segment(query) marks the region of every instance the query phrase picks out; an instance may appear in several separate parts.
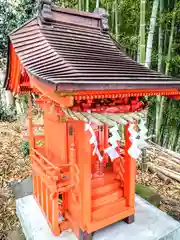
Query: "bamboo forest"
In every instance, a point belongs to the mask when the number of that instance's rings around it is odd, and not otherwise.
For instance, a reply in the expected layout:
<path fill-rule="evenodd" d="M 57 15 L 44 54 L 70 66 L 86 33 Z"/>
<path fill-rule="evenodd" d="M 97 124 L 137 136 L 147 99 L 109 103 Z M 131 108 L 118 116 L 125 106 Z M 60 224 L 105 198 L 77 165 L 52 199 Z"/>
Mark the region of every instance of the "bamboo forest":
<path fill-rule="evenodd" d="M 103 8 L 107 10 L 109 17 L 109 26 L 111 34 L 119 43 L 124 51 L 134 60 L 150 68 L 172 76 L 180 77 L 180 1 L 174 0 L 89 0 L 54 0 L 54 3 L 59 6 L 73 8 L 80 10 L 92 12 L 97 8 Z M 150 97 L 151 104 L 148 116 L 147 123 L 149 134 L 155 136 L 153 140 L 160 145 L 175 151 L 180 151 L 180 110 L 180 105 L 179 101 L 158 96 L 156 97 Z M 7 48 L 7 33 L 22 24 L 37 12 L 37 2 L 34 0 L 1 0 L 0 10 L 1 16 L 1 28 L 2 32 L 0 37 L 0 46 L 1 68 L 5 68 Z M 2 15 L 5 11 L 7 13 Z"/>

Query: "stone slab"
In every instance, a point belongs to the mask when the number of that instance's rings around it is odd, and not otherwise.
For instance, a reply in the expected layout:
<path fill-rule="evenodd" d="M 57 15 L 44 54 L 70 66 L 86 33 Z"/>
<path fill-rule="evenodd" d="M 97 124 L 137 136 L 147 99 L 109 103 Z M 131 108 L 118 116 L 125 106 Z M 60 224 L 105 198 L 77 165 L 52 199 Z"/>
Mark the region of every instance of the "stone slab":
<path fill-rule="evenodd" d="M 12 189 L 15 199 L 23 198 L 24 197 L 30 195 L 32 195 L 33 191 L 32 177 L 27 177 L 27 178 L 19 182 L 17 181 L 10 182 L 10 188 Z"/>
<path fill-rule="evenodd" d="M 93 234 L 93 240 L 111 240 L 109 239 L 118 240 L 180 240 L 180 223 L 169 216 L 140 197 L 136 195 L 136 209 L 135 222 L 129 225 L 122 221 L 102 229 L 98 231 Z M 25 235 L 27 240 L 76 240 L 76 238 L 72 232 L 64 232 L 61 236 L 57 237 L 53 236 L 39 207 L 34 199 L 32 195 L 31 195 L 16 200 L 17 210 L 17 214 L 19 218 Z"/>

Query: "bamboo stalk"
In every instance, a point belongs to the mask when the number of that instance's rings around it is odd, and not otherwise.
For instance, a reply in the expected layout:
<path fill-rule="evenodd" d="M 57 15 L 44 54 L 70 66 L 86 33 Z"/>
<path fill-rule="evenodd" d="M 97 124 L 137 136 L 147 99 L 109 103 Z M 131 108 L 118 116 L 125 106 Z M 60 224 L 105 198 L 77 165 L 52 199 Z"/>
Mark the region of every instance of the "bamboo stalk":
<path fill-rule="evenodd" d="M 171 57 L 172 46 L 174 34 L 175 28 L 176 11 L 176 6 L 177 0 L 175 0 L 173 13 L 171 27 L 171 32 L 169 42 L 168 52 L 166 65 L 165 70 L 165 74 L 168 75 L 169 73 L 169 69 Z M 161 99 L 159 114 L 158 133 L 159 132 L 162 120 L 163 115 L 163 111 L 164 107 L 163 108 L 165 98 L 164 95 Z M 159 143 L 159 138 L 158 141 Z"/>
<path fill-rule="evenodd" d="M 96 0 L 96 8 L 97 10 L 100 6 L 100 0 Z"/>
<path fill-rule="evenodd" d="M 165 162 L 165 161 L 170 164 L 174 167 L 176 168 L 176 171 L 177 169 L 180 173 L 180 164 L 179 164 L 175 162 L 174 162 L 166 157 L 166 158 L 161 156 L 157 158 L 159 160 L 157 161 Z"/>
<path fill-rule="evenodd" d="M 145 63 L 145 16 L 146 4 L 146 0 L 141 0 L 140 3 L 140 63 L 143 64 Z"/>
<path fill-rule="evenodd" d="M 86 11 L 89 12 L 89 0 L 86 0 Z"/>
<path fill-rule="evenodd" d="M 158 177 L 166 183 L 164 184 L 169 184 L 171 181 L 171 179 L 162 173 L 161 173 L 154 168 L 155 167 L 149 166 L 148 167 L 149 171 L 152 173 L 158 174 L 157 175 Z"/>
<path fill-rule="evenodd" d="M 82 4 L 81 0 L 78 0 L 78 9 L 79 11 L 82 10 Z"/>
<path fill-rule="evenodd" d="M 158 72 L 162 72 L 162 62 L 163 46 L 163 37 L 164 37 L 163 33 L 162 20 L 161 22 L 162 15 L 164 8 L 164 0 L 160 0 L 160 24 L 159 29 L 158 46 Z M 156 101 L 156 119 L 155 124 L 156 142 L 158 141 L 158 133 L 160 129 L 159 120 L 160 104 L 161 100 L 161 96 L 157 96 Z"/>
<path fill-rule="evenodd" d="M 171 156 L 171 160 L 176 161 L 178 163 L 180 163 L 180 154 L 172 151 L 168 149 L 166 149 L 162 147 L 155 143 L 151 142 L 150 142 L 153 147 L 154 145 L 157 150 L 158 148 L 160 152 L 164 155 L 169 156 L 167 155 Z"/>
<path fill-rule="evenodd" d="M 118 2 L 119 1 L 115 0 L 114 5 L 115 3 L 114 11 L 115 9 L 115 33 L 116 39 L 118 42 L 119 36 L 118 21 Z"/>
<path fill-rule="evenodd" d="M 64 8 L 65 7 L 65 3 L 64 0 L 62 2 L 62 7 Z"/>
<path fill-rule="evenodd" d="M 168 53 L 167 57 L 167 61 L 165 70 L 165 74 L 168 75 L 169 73 L 169 69 L 171 57 L 172 45 L 174 36 L 175 28 L 176 12 L 176 8 L 177 0 L 175 0 L 173 13 L 171 27 L 171 32 L 169 42 Z"/>
<path fill-rule="evenodd" d="M 111 29 L 112 33 L 114 33 L 115 21 L 115 15 L 114 4 L 112 4 L 111 18 Z"/>
<path fill-rule="evenodd" d="M 140 32 L 141 28 L 139 28 L 139 36 L 137 50 L 137 62 L 140 63 Z"/>
<path fill-rule="evenodd" d="M 140 62 L 141 64 L 145 64 L 145 20 L 146 4 L 146 0 L 141 0 L 140 3 L 140 37 L 139 35 L 140 39 L 140 46 L 139 50 L 140 54 Z M 142 154 L 142 160 L 141 169 L 145 169 L 144 166 L 146 165 L 145 161 L 146 163 L 145 154 L 146 156 L 146 151 L 147 150 L 143 149 Z"/>
<path fill-rule="evenodd" d="M 162 72 L 162 62 L 163 46 L 163 42 L 164 36 L 163 32 L 162 19 L 161 20 L 164 8 L 164 0 L 160 0 L 160 13 L 159 11 L 160 17 L 159 33 L 158 40 L 158 72 Z"/>
<path fill-rule="evenodd" d="M 150 68 L 151 64 L 151 57 L 153 41 L 154 33 L 155 32 L 156 18 L 159 4 L 159 0 L 154 0 L 153 5 L 151 16 L 150 23 L 150 27 L 148 35 L 147 45 L 146 50 L 146 57 L 145 66 L 149 68 Z"/>
<path fill-rule="evenodd" d="M 157 167 L 156 165 L 152 164 L 150 165 L 152 166 L 156 169 L 158 170 L 165 175 L 179 182 L 180 182 L 180 174 L 174 171 L 161 167 Z"/>

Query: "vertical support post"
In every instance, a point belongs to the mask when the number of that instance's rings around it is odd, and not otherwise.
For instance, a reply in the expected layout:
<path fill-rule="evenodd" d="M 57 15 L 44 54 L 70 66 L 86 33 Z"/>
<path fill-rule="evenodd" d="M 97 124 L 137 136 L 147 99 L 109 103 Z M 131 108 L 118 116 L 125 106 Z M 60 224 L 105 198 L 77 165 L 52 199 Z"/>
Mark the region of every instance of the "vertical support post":
<path fill-rule="evenodd" d="M 136 163 L 136 159 L 134 159 L 129 155 L 128 151 L 131 145 L 129 129 L 129 124 L 127 124 L 125 128 L 125 162 L 124 166 L 125 170 L 124 179 L 124 197 L 126 198 L 127 202 L 127 206 L 133 208 L 135 203 L 135 177 Z"/>
<path fill-rule="evenodd" d="M 68 157 L 70 165 L 71 163 L 70 170 L 71 183 L 73 186 L 74 182 L 74 166 L 76 162 L 75 144 L 74 128 L 74 126 L 70 124 L 69 123 L 68 134 L 68 148 L 69 152 Z"/>
<path fill-rule="evenodd" d="M 68 194 L 69 193 L 65 192 L 63 194 L 62 200 L 64 201 L 62 203 L 63 207 L 63 211 L 66 211 L 68 208 Z M 69 149 L 68 151 L 69 147 L 69 141 L 68 140 L 69 136 L 67 135 L 65 140 L 67 144 L 67 162 L 69 158 Z M 67 121 L 65 125 L 66 129 L 66 133 L 68 133 L 68 123 Z M 74 138 L 73 139 L 74 141 Z"/>
<path fill-rule="evenodd" d="M 52 199 L 51 198 L 52 212 L 52 227 L 54 235 L 57 236 L 60 234 L 60 230 L 59 223 L 58 215 L 59 211 L 58 206 L 58 194 L 57 196 Z"/>
<path fill-rule="evenodd" d="M 29 91 L 28 102 L 28 121 L 29 129 L 28 127 L 29 131 L 29 143 L 30 151 L 30 155 L 31 157 L 32 149 L 33 147 L 34 149 L 34 136 L 33 129 L 32 114 L 32 103 L 31 94 Z"/>
<path fill-rule="evenodd" d="M 106 124 L 104 124 L 104 149 L 108 148 L 108 142 L 109 132 L 108 125 Z M 104 158 L 104 161 L 107 165 L 108 161 L 108 155 L 106 154 Z"/>
<path fill-rule="evenodd" d="M 73 187 L 73 190 L 76 189 L 77 185 L 76 187 L 75 184 L 78 184 L 76 179 L 76 175 L 74 169 L 75 169 L 75 165 L 77 160 L 76 158 L 75 139 L 74 127 L 73 122 L 68 125 L 68 154 L 69 164 L 71 164 L 70 169 L 70 183 Z M 76 192 L 74 195 L 74 199 L 75 203 L 77 201 L 76 198 Z M 73 199 L 73 191 L 71 191 L 72 197 Z M 77 209 L 80 206 L 76 206 Z M 65 205 L 64 206 L 65 208 Z"/>
<path fill-rule="evenodd" d="M 85 131 L 85 123 L 81 121 L 76 121 L 76 130 L 75 132 L 76 136 L 77 156 L 78 164 L 80 172 L 80 190 L 81 206 L 80 223 L 80 227 L 82 231 L 86 231 L 86 229 L 88 225 L 91 221 L 91 146 L 89 142 L 90 138 L 90 133 L 87 131 Z"/>
<path fill-rule="evenodd" d="M 30 157 L 33 165 L 32 152 L 32 148 L 36 147 L 35 146 L 34 137 L 33 127 L 32 114 L 32 103 L 31 94 L 29 91 L 28 100 L 28 127 L 29 139 L 29 143 Z M 33 194 L 37 199 L 37 195 L 38 197 L 40 193 L 38 193 L 38 176 L 37 178 L 36 173 L 33 172 L 32 176 L 33 186 Z"/>
<path fill-rule="evenodd" d="M 47 100 L 44 100 L 43 109 L 44 107 L 43 111 L 44 109 L 43 113 L 44 123 L 44 142 L 45 140 L 44 144 L 45 156 L 48 157 L 49 157 L 48 153 L 49 154 L 48 150 L 49 148 L 48 143 L 47 132 L 46 128 L 47 130 L 47 119 L 48 113 Z"/>

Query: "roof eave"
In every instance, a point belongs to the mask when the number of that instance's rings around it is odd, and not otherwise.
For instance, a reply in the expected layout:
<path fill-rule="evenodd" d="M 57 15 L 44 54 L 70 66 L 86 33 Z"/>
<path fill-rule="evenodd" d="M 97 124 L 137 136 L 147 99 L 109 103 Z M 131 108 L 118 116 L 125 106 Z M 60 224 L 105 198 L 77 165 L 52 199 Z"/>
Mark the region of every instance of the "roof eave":
<path fill-rule="evenodd" d="M 36 19 L 38 16 L 38 14 L 36 14 L 36 15 L 24 23 L 20 26 L 11 31 L 8 35 L 11 36 L 12 35 L 22 28 L 28 24 L 32 21 Z"/>
<path fill-rule="evenodd" d="M 153 91 L 158 89 L 160 91 L 158 92 L 163 92 L 167 91 L 167 93 L 170 89 L 176 92 L 177 93 L 178 91 L 180 95 L 180 82 L 178 85 L 177 83 L 171 84 L 164 84 L 166 83 L 160 84 L 151 84 L 147 82 L 146 84 L 139 84 L 133 83 L 135 84 L 128 84 L 126 81 L 126 84 L 114 84 L 110 83 L 106 84 L 96 84 L 98 83 L 90 84 L 85 84 L 79 83 L 81 84 L 75 83 L 76 84 L 70 83 L 61 83 L 56 85 L 56 90 L 59 91 L 67 91 L 67 89 L 70 91 L 107 91 L 118 90 L 122 91 L 127 90 L 131 91 L 136 91 L 136 92 L 144 90 L 145 92 L 151 90 L 152 94 L 153 92 Z"/>

